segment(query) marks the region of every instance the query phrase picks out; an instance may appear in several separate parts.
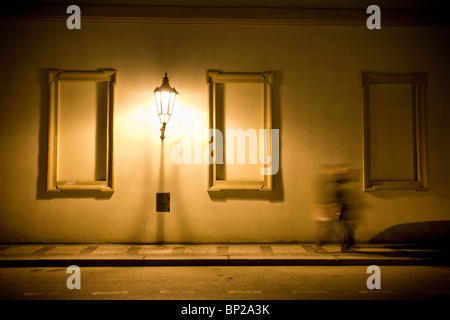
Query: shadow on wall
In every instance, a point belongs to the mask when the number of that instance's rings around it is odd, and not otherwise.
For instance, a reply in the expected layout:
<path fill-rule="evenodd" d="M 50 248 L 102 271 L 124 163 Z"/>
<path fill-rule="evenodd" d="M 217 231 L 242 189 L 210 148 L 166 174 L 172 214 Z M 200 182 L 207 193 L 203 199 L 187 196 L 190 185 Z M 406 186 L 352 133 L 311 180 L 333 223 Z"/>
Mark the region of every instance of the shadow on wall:
<path fill-rule="evenodd" d="M 379 233 L 370 239 L 370 243 L 398 243 L 425 244 L 448 245 L 450 244 L 450 220 L 445 220 L 443 221 L 427 221 L 423 222 L 402 224 L 393 226 Z"/>

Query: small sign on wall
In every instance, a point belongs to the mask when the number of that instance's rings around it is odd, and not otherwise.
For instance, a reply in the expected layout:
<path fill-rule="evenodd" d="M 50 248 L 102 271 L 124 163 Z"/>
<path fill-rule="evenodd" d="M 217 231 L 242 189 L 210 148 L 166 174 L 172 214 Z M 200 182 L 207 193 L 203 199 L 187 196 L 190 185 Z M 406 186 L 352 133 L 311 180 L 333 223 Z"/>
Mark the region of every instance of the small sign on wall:
<path fill-rule="evenodd" d="M 170 212 L 170 193 L 157 193 L 156 196 L 156 211 L 159 212 Z"/>

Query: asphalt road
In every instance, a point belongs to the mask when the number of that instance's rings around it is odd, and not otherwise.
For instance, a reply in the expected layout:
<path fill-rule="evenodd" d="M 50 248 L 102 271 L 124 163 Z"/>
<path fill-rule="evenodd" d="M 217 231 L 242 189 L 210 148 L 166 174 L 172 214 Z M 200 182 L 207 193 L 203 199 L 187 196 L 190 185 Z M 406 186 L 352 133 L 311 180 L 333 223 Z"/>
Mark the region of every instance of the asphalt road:
<path fill-rule="evenodd" d="M 367 279 L 374 274 L 367 272 L 367 267 L 361 266 L 316 267 L 312 266 L 300 266 L 286 267 L 277 266 L 273 267 L 80 267 L 79 288 L 68 289 L 67 283 L 76 284 L 75 273 L 67 273 L 67 268 L 0 268 L 0 300 L 27 300 L 31 299 L 44 300 L 210 300 L 336 300 L 410 299 L 417 300 L 441 299 L 450 300 L 450 267 L 414 266 L 381 266 L 379 276 L 380 289 L 367 287 Z"/>

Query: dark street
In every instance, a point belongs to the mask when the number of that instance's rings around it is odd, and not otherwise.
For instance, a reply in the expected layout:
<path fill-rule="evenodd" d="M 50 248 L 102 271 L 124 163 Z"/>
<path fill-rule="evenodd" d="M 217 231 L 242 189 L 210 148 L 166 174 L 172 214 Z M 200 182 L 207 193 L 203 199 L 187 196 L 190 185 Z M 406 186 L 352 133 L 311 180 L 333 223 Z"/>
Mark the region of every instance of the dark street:
<path fill-rule="evenodd" d="M 61 300 L 71 299 L 94 300 L 220 300 L 369 300 L 377 299 L 388 300 L 400 299 L 404 300 L 415 299 L 425 300 L 450 298 L 450 267 L 414 266 L 380 266 L 380 289 L 369 289 L 365 283 L 371 274 L 366 273 L 367 266 L 342 266 L 336 267 L 308 266 L 284 267 L 275 267 L 81 267 L 80 272 L 81 289 L 68 289 L 66 282 L 71 275 L 66 272 L 67 268 L 0 268 L 0 299 L 16 299 Z"/>

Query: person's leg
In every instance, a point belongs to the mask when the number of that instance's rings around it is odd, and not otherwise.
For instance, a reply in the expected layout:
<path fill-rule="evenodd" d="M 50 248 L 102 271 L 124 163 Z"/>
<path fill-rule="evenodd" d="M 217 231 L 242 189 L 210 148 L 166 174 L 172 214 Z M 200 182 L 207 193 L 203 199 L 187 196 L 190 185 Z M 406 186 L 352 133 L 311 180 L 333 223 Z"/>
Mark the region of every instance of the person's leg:
<path fill-rule="evenodd" d="M 342 220 L 343 236 L 342 244 L 341 247 L 342 251 L 344 251 L 350 248 L 350 227 L 348 223 L 350 221 L 346 220 Z"/>
<path fill-rule="evenodd" d="M 348 246 L 350 246 L 350 247 L 355 245 L 355 240 L 354 236 L 355 230 L 355 223 L 353 220 L 350 220 L 346 221 L 348 225 Z"/>

